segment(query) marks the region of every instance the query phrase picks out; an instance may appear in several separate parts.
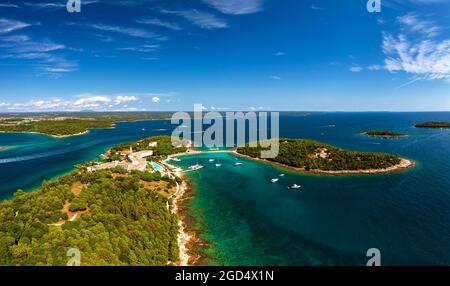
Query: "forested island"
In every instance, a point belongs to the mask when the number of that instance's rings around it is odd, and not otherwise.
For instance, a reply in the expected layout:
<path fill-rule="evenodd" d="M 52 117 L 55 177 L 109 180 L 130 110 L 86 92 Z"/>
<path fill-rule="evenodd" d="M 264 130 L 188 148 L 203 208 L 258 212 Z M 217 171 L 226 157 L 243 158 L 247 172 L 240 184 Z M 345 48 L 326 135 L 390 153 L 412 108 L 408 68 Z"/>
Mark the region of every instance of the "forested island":
<path fill-rule="evenodd" d="M 416 128 L 450 128 L 450 122 L 446 122 L 432 121 L 428 121 L 430 122 L 426 122 L 420 123 L 415 125 Z"/>
<path fill-rule="evenodd" d="M 387 138 L 404 138 L 409 136 L 406 134 L 399 133 L 383 130 L 370 130 L 363 133 L 362 134 L 366 136 L 378 137 Z"/>
<path fill-rule="evenodd" d="M 162 266 L 176 264 L 179 258 L 178 234 L 179 228 L 177 214 L 172 211 L 173 203 L 172 198 L 177 192 L 178 177 L 163 175 L 159 172 L 154 172 L 149 165 L 145 171 L 130 170 L 120 167 L 91 171 L 85 166 L 80 165 L 78 170 L 50 182 L 44 182 L 38 190 L 30 193 L 18 190 L 11 199 L 0 203 L 0 265 L 66 265 L 68 260 L 67 251 L 71 248 L 80 249 L 82 265 L 138 265 L 145 266 L 158 265 Z M 132 144 L 139 146 L 149 142 L 155 142 L 155 152 L 160 154 L 159 158 L 179 151 L 179 148 L 170 148 L 165 144 L 170 141 L 170 137 L 159 136 L 141 140 Z M 124 145 L 113 147 L 116 152 L 130 146 Z"/>
<path fill-rule="evenodd" d="M 112 113 L 78 113 L 34 114 L 6 115 L 0 116 L 0 132 L 38 133 L 55 137 L 63 137 L 83 134 L 94 128 L 113 128 L 114 122 L 123 121 L 166 119 L 170 117 L 168 113 L 162 113 L 156 112 L 154 113 L 140 112 L 132 113 L 127 112 L 125 113 L 114 112 Z"/>
<path fill-rule="evenodd" d="M 414 162 L 387 153 L 361 152 L 343 150 L 327 144 L 305 139 L 280 139 L 279 153 L 275 158 L 267 159 L 267 161 L 279 164 L 286 167 L 290 167 L 298 171 L 328 174 L 353 174 L 376 173 L 383 173 L 395 171 L 407 168 L 413 166 Z M 247 145 L 237 148 L 236 153 L 242 155 L 252 158 L 260 159 L 261 150 L 265 150 L 258 142 L 258 147 L 251 147 Z"/>

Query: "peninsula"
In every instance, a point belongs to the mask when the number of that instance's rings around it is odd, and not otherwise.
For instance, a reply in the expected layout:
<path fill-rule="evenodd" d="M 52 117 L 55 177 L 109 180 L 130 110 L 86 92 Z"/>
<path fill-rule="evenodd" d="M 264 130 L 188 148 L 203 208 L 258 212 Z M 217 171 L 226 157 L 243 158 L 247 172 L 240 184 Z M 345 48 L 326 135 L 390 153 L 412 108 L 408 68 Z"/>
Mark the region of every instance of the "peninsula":
<path fill-rule="evenodd" d="M 103 163 L 93 163 L 77 166 L 78 170 L 50 182 L 44 182 L 39 190 L 28 193 L 18 189 L 13 198 L 0 204 L 0 265 L 20 265 L 25 266 L 48 265 L 67 265 L 67 249 L 78 248 L 82 253 L 82 265 L 125 265 L 146 266 L 157 265 L 161 266 L 182 264 L 184 246 L 180 244 L 180 226 L 177 213 L 176 201 L 183 193 L 180 178 L 175 176 L 157 160 L 172 154 L 187 151 L 184 147 L 176 148 L 169 146 L 170 137 L 159 136 L 143 139 L 139 141 L 114 147 L 109 154 L 115 154 L 117 165 L 106 165 L 113 159 L 106 155 Z M 141 151 L 132 151 L 132 146 L 140 146 Z M 145 162 L 142 169 L 134 168 L 141 162 Z M 95 169 L 87 166 L 103 166 Z"/>
<path fill-rule="evenodd" d="M 406 134 L 399 133 L 383 130 L 368 130 L 370 131 L 363 132 L 362 135 L 374 137 L 391 138 L 405 138 L 409 136 Z"/>
<path fill-rule="evenodd" d="M 302 172 L 337 175 L 342 174 L 371 174 L 392 172 L 406 169 L 416 165 L 413 161 L 401 158 L 391 154 L 386 153 L 364 152 L 360 152 L 343 150 L 327 144 L 305 139 L 280 139 L 280 143 L 279 152 L 277 157 L 264 160 L 296 171 Z M 237 148 L 236 154 L 245 156 L 251 158 L 261 160 L 260 156 L 261 152 L 264 148 L 258 143 L 258 147 L 251 147 L 247 145 Z"/>
<path fill-rule="evenodd" d="M 445 122 L 433 121 L 430 121 L 421 123 L 415 125 L 416 128 L 450 128 L 450 122 Z"/>

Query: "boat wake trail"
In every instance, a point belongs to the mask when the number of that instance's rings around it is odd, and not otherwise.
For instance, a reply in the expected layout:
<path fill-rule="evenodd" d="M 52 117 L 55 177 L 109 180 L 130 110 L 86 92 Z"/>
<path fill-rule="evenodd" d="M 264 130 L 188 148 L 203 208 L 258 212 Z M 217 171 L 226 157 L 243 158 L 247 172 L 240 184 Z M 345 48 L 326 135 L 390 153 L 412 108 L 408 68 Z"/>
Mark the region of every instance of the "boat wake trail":
<path fill-rule="evenodd" d="M 6 164 L 10 163 L 26 161 L 38 159 L 55 156 L 65 154 L 84 149 L 91 147 L 97 144 L 95 143 L 97 142 L 88 142 L 90 143 L 85 143 L 71 146 L 66 148 L 39 153 L 35 154 L 31 154 L 27 155 L 0 159 L 0 164 Z"/>

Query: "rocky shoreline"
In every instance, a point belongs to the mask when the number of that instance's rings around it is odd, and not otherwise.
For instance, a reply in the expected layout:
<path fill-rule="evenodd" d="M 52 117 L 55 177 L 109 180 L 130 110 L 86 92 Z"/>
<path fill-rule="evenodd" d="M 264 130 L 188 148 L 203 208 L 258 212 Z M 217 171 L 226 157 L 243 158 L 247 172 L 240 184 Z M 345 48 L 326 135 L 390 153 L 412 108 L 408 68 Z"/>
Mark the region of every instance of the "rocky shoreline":
<path fill-rule="evenodd" d="M 405 170 L 413 167 L 417 164 L 413 161 L 408 159 L 402 158 L 399 164 L 387 168 L 379 169 L 354 170 L 339 170 L 335 171 L 331 170 L 325 170 L 313 169 L 307 170 L 303 168 L 299 168 L 285 165 L 280 163 L 267 160 L 266 159 L 256 158 L 239 153 L 236 151 L 231 151 L 231 153 L 241 157 L 274 165 L 284 169 L 290 170 L 301 173 L 317 174 L 324 175 L 350 175 L 373 174 L 383 174 L 397 172 Z"/>
<path fill-rule="evenodd" d="M 177 192 L 173 195 L 172 206 L 172 212 L 176 214 L 178 218 L 178 224 L 179 228 L 178 233 L 179 259 L 176 265 L 183 266 L 192 266 L 197 264 L 203 257 L 196 251 L 196 247 L 203 244 L 199 236 L 199 231 L 192 228 L 189 224 L 189 214 L 187 210 L 184 206 L 193 195 L 192 183 L 184 177 L 183 173 L 177 172 L 174 175 L 182 179 L 181 185 L 177 183 Z M 166 162 L 165 164 L 169 166 L 175 168 Z"/>

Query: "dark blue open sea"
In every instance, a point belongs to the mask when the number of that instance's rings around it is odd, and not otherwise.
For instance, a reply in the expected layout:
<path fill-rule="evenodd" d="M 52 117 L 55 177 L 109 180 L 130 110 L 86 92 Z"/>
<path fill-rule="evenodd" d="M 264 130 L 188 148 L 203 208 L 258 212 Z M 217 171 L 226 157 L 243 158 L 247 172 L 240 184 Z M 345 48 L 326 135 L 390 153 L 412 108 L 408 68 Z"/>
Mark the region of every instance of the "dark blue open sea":
<path fill-rule="evenodd" d="M 243 165 L 235 166 L 236 158 L 229 154 L 208 154 L 183 158 L 180 164 L 185 166 L 199 162 L 206 167 L 189 175 L 194 185 L 195 195 L 187 205 L 202 238 L 211 243 L 204 251 L 209 257 L 203 263 L 227 265 L 366 265 L 366 249 L 377 248 L 381 250 L 381 263 L 385 265 L 450 265 L 450 130 L 413 128 L 413 124 L 425 121 L 450 121 L 450 113 L 313 113 L 307 116 L 282 115 L 280 119 L 281 137 L 309 138 L 353 150 L 390 152 L 416 161 L 418 166 L 405 172 L 380 175 L 325 176 L 299 174 L 285 171 L 273 166 L 239 158 Z M 132 123 L 118 123 L 115 129 L 94 130 L 82 136 L 59 139 L 33 134 L 0 134 L 0 146 L 10 146 L 8 150 L 0 151 L 0 199 L 9 198 L 17 188 L 31 190 L 47 180 L 72 170 L 74 165 L 97 157 L 112 145 L 152 135 L 170 134 L 172 127 L 169 121 L 141 121 Z M 361 136 L 360 133 L 370 129 L 383 129 L 410 134 L 408 139 L 380 139 Z M 273 185 L 268 181 L 281 173 L 287 174 Z M 220 169 L 207 161 L 213 157 L 222 163 Z M 291 190 L 286 187 L 295 183 L 303 185 L 300 190 Z"/>

